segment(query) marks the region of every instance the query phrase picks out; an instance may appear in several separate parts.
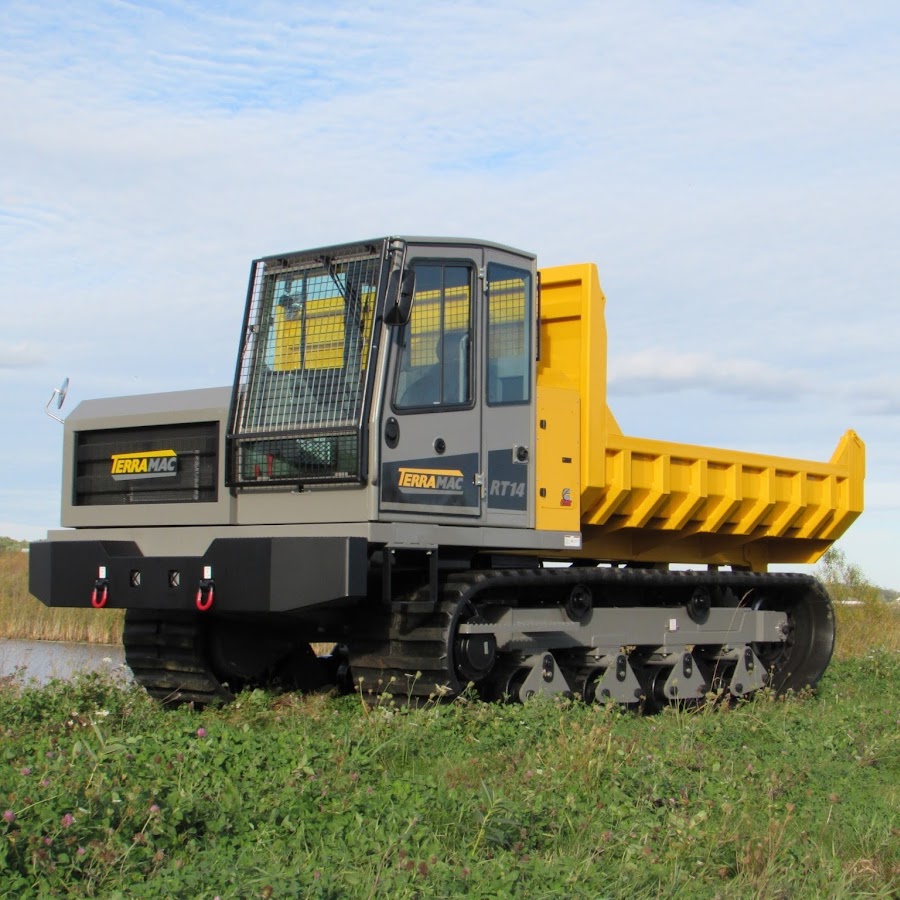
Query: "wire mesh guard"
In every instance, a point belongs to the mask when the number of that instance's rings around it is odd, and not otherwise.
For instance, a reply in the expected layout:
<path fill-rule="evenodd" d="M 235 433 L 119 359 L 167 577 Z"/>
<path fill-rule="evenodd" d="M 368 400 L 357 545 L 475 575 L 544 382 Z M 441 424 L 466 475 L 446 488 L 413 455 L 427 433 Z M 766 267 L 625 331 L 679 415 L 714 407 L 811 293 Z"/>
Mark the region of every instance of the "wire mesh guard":
<path fill-rule="evenodd" d="M 248 325 L 243 342 L 233 437 L 235 441 L 235 484 L 360 481 L 362 464 L 360 438 L 364 409 L 365 386 L 380 269 L 380 256 L 370 247 L 365 251 L 325 259 L 304 257 L 256 262 L 252 277 Z"/>

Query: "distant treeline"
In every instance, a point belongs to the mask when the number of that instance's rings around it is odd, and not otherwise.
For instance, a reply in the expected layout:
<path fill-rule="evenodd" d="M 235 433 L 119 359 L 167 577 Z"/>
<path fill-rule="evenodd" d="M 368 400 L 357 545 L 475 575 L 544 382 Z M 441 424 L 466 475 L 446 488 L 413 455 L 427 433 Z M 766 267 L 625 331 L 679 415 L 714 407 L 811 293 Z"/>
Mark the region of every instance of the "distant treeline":
<path fill-rule="evenodd" d="M 28 545 L 28 541 L 20 541 L 4 536 L 0 536 L 0 551 L 12 551 L 25 549 Z"/>

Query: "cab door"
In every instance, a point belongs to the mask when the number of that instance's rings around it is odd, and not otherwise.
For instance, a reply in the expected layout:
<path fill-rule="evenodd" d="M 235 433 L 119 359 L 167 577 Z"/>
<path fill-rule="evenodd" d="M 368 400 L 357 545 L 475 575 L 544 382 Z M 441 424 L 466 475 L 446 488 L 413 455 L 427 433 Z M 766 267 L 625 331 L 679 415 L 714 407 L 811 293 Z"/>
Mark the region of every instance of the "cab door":
<path fill-rule="evenodd" d="M 535 446 L 536 266 L 534 258 L 512 253 L 501 247 L 485 247 L 482 314 L 483 357 L 482 456 L 484 465 L 485 523 L 493 526 L 534 527 L 535 492 L 534 461 Z"/>
<path fill-rule="evenodd" d="M 381 511 L 389 518 L 413 516 L 463 518 L 474 523 L 483 519 L 482 392 L 480 388 L 480 343 L 476 325 L 480 320 L 482 302 L 480 276 L 484 250 L 469 246 L 409 247 L 407 263 L 415 272 L 415 293 L 409 322 L 391 329 L 391 344 L 380 430 L 381 461 L 379 498 Z"/>

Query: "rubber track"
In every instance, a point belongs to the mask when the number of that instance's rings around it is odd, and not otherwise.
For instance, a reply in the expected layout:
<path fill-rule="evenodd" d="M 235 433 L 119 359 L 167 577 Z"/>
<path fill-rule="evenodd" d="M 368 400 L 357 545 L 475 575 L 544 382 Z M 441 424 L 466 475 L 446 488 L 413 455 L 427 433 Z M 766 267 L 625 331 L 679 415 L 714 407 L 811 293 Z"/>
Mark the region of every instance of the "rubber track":
<path fill-rule="evenodd" d="M 126 611 L 123 639 L 126 663 L 131 669 L 135 678 L 153 698 L 163 703 L 207 705 L 232 700 L 233 696 L 210 670 L 206 661 L 196 615 L 131 609 Z"/>
<path fill-rule="evenodd" d="M 432 611 L 417 611 L 427 606 L 428 588 L 422 588 L 404 600 L 397 600 L 392 611 L 377 619 L 363 620 L 348 643 L 353 684 L 370 703 L 385 698 L 415 706 L 430 698 L 452 698 L 465 688 L 455 673 L 451 656 L 453 636 L 461 607 L 496 594 L 507 603 L 511 595 L 523 607 L 559 602 L 559 590 L 583 584 L 594 589 L 606 587 L 666 593 L 682 602 L 682 593 L 697 587 L 729 588 L 736 592 L 772 589 L 800 591 L 818 585 L 813 576 L 791 573 L 757 573 L 686 570 L 682 571 L 629 568 L 559 568 L 492 570 L 454 573 L 442 586 L 439 600 Z M 552 595 L 543 598 L 544 590 Z"/>

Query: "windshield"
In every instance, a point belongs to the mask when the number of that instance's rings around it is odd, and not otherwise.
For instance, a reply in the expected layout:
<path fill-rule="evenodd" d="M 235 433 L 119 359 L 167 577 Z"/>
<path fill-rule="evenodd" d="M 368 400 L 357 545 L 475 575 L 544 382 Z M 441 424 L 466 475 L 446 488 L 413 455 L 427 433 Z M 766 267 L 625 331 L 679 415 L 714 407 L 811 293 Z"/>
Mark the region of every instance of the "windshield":
<path fill-rule="evenodd" d="M 247 327 L 242 350 L 238 389 L 241 398 L 232 435 L 239 439 L 240 457 L 235 473 L 237 482 L 342 480 L 360 477 L 359 436 L 364 410 L 364 399 L 381 257 L 368 247 L 368 254 L 315 259 L 305 258 L 257 261 L 253 271 Z"/>

